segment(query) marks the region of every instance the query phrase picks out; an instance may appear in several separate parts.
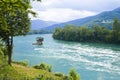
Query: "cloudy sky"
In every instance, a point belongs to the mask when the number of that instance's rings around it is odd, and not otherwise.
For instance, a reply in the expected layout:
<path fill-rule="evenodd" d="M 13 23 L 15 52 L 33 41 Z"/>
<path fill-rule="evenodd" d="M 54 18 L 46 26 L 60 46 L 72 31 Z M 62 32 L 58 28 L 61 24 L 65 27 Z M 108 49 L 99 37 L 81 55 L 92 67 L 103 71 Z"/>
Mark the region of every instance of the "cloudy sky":
<path fill-rule="evenodd" d="M 39 19 L 47 21 L 63 22 L 64 22 L 80 18 L 84 18 L 85 17 L 94 15 L 98 14 L 103 11 L 107 11 L 112 10 L 118 7 L 120 7 L 120 0 L 42 0 L 41 4 L 39 1 L 39 3 L 37 2 L 33 2 L 31 3 L 33 7 L 33 11 L 36 11 L 38 13 L 37 18 L 30 17 L 33 19 Z"/>

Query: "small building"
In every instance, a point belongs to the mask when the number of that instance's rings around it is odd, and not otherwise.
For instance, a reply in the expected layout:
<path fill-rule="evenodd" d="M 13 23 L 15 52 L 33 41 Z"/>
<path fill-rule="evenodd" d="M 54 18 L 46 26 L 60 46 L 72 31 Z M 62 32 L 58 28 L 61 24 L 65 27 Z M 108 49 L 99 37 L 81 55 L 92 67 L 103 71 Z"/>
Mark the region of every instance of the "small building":
<path fill-rule="evenodd" d="M 37 37 L 36 39 L 36 43 L 33 43 L 33 45 L 42 45 L 43 43 L 44 38 L 42 37 Z"/>
<path fill-rule="evenodd" d="M 38 45 L 43 44 L 43 39 L 44 41 L 43 37 L 37 37 L 36 40 Z"/>

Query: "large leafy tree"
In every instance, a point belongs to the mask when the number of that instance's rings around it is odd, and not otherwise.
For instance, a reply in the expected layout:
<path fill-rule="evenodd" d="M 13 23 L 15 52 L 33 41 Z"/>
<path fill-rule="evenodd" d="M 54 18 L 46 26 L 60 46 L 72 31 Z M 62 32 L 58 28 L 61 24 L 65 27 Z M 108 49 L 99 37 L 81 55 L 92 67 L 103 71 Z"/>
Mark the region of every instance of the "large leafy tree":
<path fill-rule="evenodd" d="M 25 35 L 28 31 L 29 33 L 30 27 L 30 18 L 28 16 L 29 12 L 30 13 L 34 14 L 34 12 L 30 11 L 31 5 L 30 7 L 30 2 L 31 0 L 4 0 L 0 0 L 0 36 L 5 45 L 6 45 L 7 49 L 7 53 L 6 53 L 8 56 L 8 64 L 11 65 L 12 54 L 13 44 L 13 38 L 14 36 Z M 32 0 L 33 1 L 34 1 L 36 0 Z M 41 0 L 37 0 L 39 1 Z"/>

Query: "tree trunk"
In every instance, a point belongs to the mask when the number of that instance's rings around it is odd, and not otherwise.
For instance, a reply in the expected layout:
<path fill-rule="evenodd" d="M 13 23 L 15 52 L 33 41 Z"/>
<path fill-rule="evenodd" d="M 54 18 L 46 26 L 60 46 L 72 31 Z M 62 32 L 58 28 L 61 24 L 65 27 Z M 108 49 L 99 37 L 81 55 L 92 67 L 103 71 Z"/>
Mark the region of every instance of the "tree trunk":
<path fill-rule="evenodd" d="M 7 44 L 8 50 L 8 64 L 11 65 L 12 59 L 12 55 L 13 43 L 13 36 L 9 37 L 7 41 L 8 45 Z"/>

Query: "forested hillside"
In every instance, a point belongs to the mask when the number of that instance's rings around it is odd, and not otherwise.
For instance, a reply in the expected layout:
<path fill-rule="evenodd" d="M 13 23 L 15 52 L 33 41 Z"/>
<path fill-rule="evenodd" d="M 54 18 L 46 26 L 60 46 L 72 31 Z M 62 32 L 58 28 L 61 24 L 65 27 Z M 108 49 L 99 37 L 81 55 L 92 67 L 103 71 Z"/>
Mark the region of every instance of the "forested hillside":
<path fill-rule="evenodd" d="M 48 26 L 48 27 L 42 29 L 47 30 L 54 31 L 55 28 L 60 27 L 61 28 L 65 26 L 66 25 L 82 26 L 85 26 L 92 27 L 97 24 L 100 24 L 98 25 L 108 28 L 106 29 L 111 29 L 112 27 L 114 17 L 115 18 L 116 18 L 120 19 L 120 7 L 118 8 L 117 8 L 111 11 L 106 11 L 101 13 L 94 16 L 91 16 L 87 17 L 74 20 L 62 23 L 53 25 L 52 26 Z"/>

